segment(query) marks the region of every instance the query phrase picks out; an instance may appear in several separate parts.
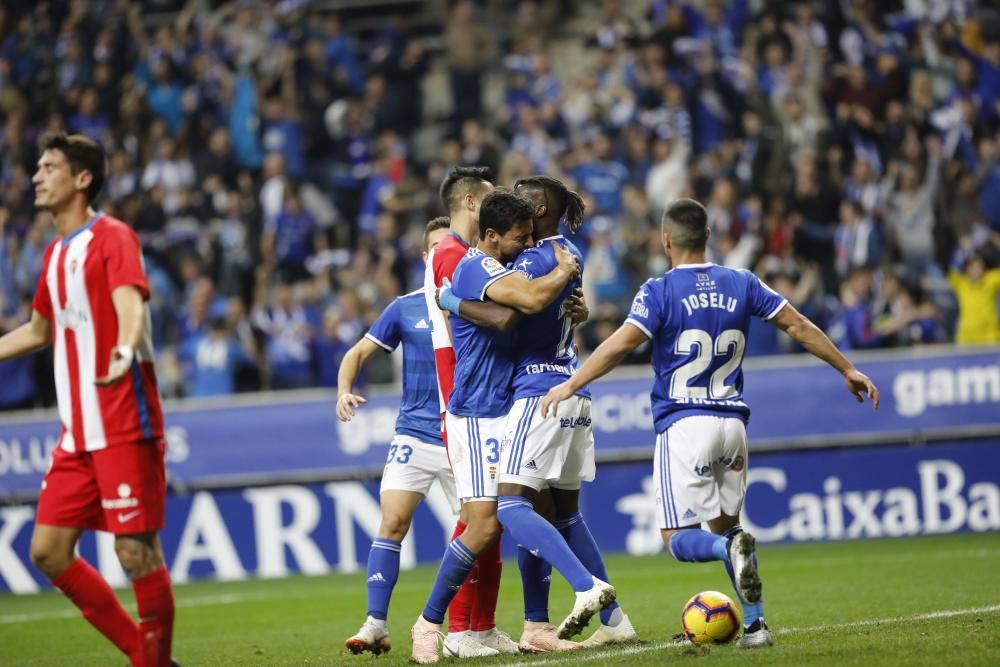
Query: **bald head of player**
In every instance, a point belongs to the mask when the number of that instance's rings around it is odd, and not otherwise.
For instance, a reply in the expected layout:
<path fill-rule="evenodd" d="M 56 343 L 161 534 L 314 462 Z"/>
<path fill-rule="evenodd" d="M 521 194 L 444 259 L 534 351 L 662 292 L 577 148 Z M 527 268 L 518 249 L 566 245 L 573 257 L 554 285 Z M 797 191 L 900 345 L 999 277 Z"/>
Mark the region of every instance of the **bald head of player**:
<path fill-rule="evenodd" d="M 470 245 L 475 245 L 475 240 L 478 236 L 479 211 L 484 197 L 493 189 L 492 176 L 490 169 L 486 167 L 455 167 L 447 175 L 440 187 L 440 197 L 443 205 L 447 208 L 452 230 Z"/>
<path fill-rule="evenodd" d="M 662 239 L 663 245 L 674 267 L 684 264 L 701 263 L 706 262 L 706 251 L 709 233 L 707 210 L 698 202 L 691 199 L 680 199 L 673 202 L 664 213 L 661 225 Z"/>

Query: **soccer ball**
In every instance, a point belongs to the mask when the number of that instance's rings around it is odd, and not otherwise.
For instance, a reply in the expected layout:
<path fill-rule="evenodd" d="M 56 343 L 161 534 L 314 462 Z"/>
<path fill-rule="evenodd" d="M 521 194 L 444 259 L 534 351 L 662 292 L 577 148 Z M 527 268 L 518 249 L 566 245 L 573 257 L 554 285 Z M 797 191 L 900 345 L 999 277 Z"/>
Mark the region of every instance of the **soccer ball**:
<path fill-rule="evenodd" d="M 681 616 L 682 627 L 685 635 L 694 644 L 716 643 L 720 644 L 729 642 L 736 638 L 742 626 L 742 615 L 738 606 L 725 594 L 715 591 L 704 591 L 694 596 L 684 605 Z"/>

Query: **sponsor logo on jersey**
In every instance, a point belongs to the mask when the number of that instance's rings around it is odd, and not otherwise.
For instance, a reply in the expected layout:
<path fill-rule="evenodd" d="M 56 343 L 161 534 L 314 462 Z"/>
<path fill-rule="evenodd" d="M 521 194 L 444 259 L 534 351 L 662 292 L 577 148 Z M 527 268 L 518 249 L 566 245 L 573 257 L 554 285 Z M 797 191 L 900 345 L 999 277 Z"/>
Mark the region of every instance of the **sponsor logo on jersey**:
<path fill-rule="evenodd" d="M 742 471 L 745 466 L 745 460 L 743 456 L 737 455 L 733 460 L 730 466 L 731 470 L 738 472 Z"/>
<path fill-rule="evenodd" d="M 649 310 L 645 303 L 645 298 L 649 295 L 645 290 L 641 290 L 635 297 L 631 309 L 630 314 L 645 318 L 648 318 L 649 314 Z"/>
<path fill-rule="evenodd" d="M 489 276 L 493 277 L 508 271 L 499 261 L 492 257 L 487 256 L 482 259 L 481 264 L 482 268 Z"/>
<path fill-rule="evenodd" d="M 716 290 L 716 282 L 711 278 L 709 274 L 702 272 L 698 272 L 696 275 L 696 281 L 695 289 L 700 291 L 711 290 Z"/>

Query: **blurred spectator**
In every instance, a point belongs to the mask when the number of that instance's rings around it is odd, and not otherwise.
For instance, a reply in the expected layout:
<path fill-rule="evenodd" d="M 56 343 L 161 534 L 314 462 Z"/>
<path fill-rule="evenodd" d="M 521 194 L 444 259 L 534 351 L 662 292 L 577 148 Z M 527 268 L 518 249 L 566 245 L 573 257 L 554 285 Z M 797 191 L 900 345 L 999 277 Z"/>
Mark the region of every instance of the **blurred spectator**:
<path fill-rule="evenodd" d="M 958 344 L 1000 344 L 1000 318 L 998 318 L 998 296 L 1000 296 L 1000 268 L 988 269 L 983 256 L 974 253 L 964 264 L 961 270 L 953 269 L 949 274 L 948 278 L 958 300 L 959 312 L 958 326 L 955 339 Z"/>
<path fill-rule="evenodd" d="M 179 348 L 178 357 L 184 370 L 186 396 L 201 397 L 226 395 L 235 393 L 237 385 L 237 374 L 240 368 L 252 364 L 251 358 L 234 336 L 226 319 L 222 317 L 215 317 L 209 323 L 206 332 L 190 339 Z"/>
<path fill-rule="evenodd" d="M 335 375 L 341 347 L 353 343 L 388 299 L 422 284 L 418 235 L 426 220 L 442 212 L 436 190 L 448 168 L 461 164 L 489 165 L 501 186 L 541 171 L 572 181 L 590 203 L 587 222 L 575 240 L 587 256 L 585 284 L 596 320 L 581 332 L 582 347 L 617 321 L 638 283 L 667 269 L 658 222 L 664 208 L 681 196 L 697 197 L 711 210 L 713 260 L 733 266 L 752 267 L 845 345 L 857 348 L 995 339 L 995 295 L 991 280 L 1000 228 L 1000 40 L 990 3 L 974 0 L 957 3 L 765 3 L 740 0 L 481 3 L 470 0 L 426 4 L 436 21 L 413 22 L 403 6 L 361 3 L 334 12 L 330 3 L 177 0 L 153 3 L 114 0 L 116 20 L 104 21 L 100 3 L 7 3 L 0 12 L 0 214 L 4 221 L 0 275 L 7 320 L 25 317 L 20 305 L 32 296 L 51 225 L 46 216 L 35 216 L 30 178 L 37 156 L 33 143 L 44 130 L 81 131 L 106 145 L 110 169 L 99 206 L 135 226 L 142 239 L 153 292 L 154 337 L 163 355 L 210 337 L 209 323 L 222 316 L 254 362 L 236 369 L 233 390 L 326 383 Z M 790 352 L 787 339 L 766 327 L 750 337 L 755 353 Z M 962 268 L 941 280 L 954 256 Z"/>

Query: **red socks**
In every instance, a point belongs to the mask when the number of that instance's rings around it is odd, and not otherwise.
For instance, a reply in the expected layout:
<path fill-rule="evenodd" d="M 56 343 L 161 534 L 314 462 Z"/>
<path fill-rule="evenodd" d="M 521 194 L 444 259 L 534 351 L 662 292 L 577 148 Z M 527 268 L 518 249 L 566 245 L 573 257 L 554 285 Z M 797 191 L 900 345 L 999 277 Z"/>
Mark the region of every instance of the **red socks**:
<path fill-rule="evenodd" d="M 448 608 L 448 629 L 449 633 L 463 632 L 471 628 L 470 619 L 475 591 L 475 585 L 469 582 L 478 577 L 478 563 L 470 573 L 462 587 L 455 596 Z M 465 530 L 466 524 L 459 520 L 456 526 L 451 540 L 457 539 Z"/>
<path fill-rule="evenodd" d="M 51 582 L 61 591 L 80 609 L 84 618 L 113 643 L 135 663 L 137 652 L 139 627 L 122 606 L 113 591 L 97 570 L 81 558 L 77 558 L 61 575 Z"/>
<path fill-rule="evenodd" d="M 171 667 L 171 648 L 174 618 L 174 600 L 168 571 L 164 565 L 152 572 L 132 581 L 140 620 L 138 631 L 143 667 Z"/>
<path fill-rule="evenodd" d="M 478 561 L 448 608 L 448 633 L 462 632 L 467 630 L 482 631 L 495 627 L 495 614 L 499 592 L 502 570 L 501 548 L 499 540 L 480 555 Z M 465 531 L 466 525 L 459 520 L 451 540 L 456 539 Z"/>
<path fill-rule="evenodd" d="M 499 538 L 496 543 L 480 554 L 477 565 L 478 570 L 476 587 L 477 593 L 471 612 L 471 630 L 476 631 L 484 631 L 495 627 L 495 617 L 502 571 L 501 544 Z"/>

